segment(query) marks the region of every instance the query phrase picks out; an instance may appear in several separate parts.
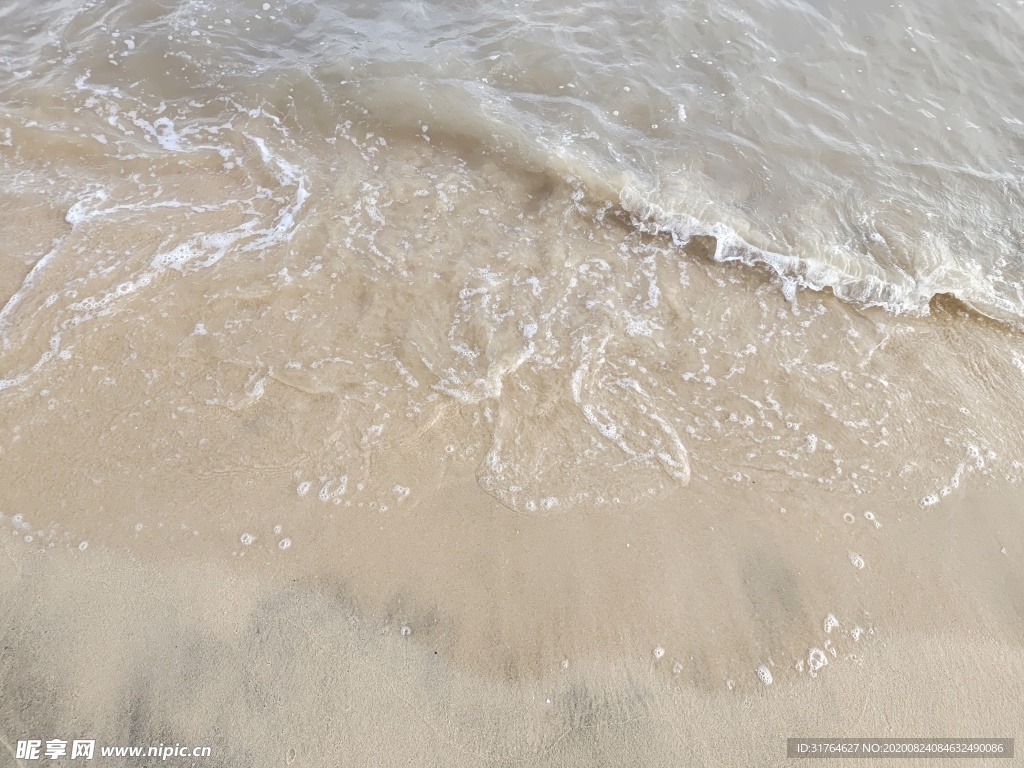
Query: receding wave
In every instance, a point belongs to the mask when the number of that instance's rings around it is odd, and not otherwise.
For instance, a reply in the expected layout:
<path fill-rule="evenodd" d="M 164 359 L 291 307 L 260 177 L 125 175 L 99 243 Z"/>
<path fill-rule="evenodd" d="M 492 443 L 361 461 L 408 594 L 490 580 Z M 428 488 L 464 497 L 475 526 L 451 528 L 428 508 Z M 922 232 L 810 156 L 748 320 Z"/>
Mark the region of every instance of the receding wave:
<path fill-rule="evenodd" d="M 565 112 L 579 111 L 591 124 L 578 133 L 553 136 L 551 123 L 538 113 L 536 98 L 527 107 L 477 84 L 447 84 L 429 97 L 405 80 L 386 80 L 371 87 L 374 115 L 393 124 L 410 125 L 429 120 L 430 135 L 468 140 L 502 156 L 507 163 L 582 182 L 592 197 L 616 201 L 643 231 L 665 234 L 681 245 L 695 238 L 713 238 L 715 246 L 710 254 L 715 261 L 766 267 L 779 277 L 785 295 L 791 299 L 797 289 L 829 290 L 842 300 L 864 307 L 879 307 L 894 313 L 927 314 L 933 298 L 948 294 L 986 317 L 1013 324 L 1024 321 L 1024 258 L 1012 225 L 995 232 L 990 225 L 995 213 L 973 205 L 968 211 L 983 218 L 972 233 L 962 220 L 954 234 L 937 227 L 917 231 L 890 227 L 885 235 L 867 214 L 839 212 L 828 205 L 782 212 L 779 217 L 787 222 L 784 238 L 727 200 L 716 197 L 712 181 L 676 168 L 666 168 L 599 145 L 600 117 L 592 107 L 580 107 L 576 101 L 541 100 L 548 114 L 561 102 Z M 924 209 L 909 214 L 909 221 L 932 221 L 937 215 Z M 1004 184 L 1015 195 L 1019 180 Z M 884 207 L 878 200 L 861 208 Z M 791 248 L 770 247 L 788 240 Z"/>
<path fill-rule="evenodd" d="M 954 264 L 944 265 L 929 274 L 912 274 L 895 267 L 884 268 L 865 255 L 844 251 L 837 243 L 812 255 L 797 255 L 760 248 L 746 241 L 727 223 L 702 221 L 676 209 L 659 203 L 652 194 L 636 187 L 628 186 L 621 191 L 620 204 L 635 216 L 640 226 L 669 234 L 679 244 L 685 243 L 696 237 L 714 238 L 713 259 L 719 262 L 737 262 L 751 266 L 763 265 L 771 270 L 781 279 L 783 291 L 791 298 L 797 287 L 819 291 L 828 289 L 839 298 L 866 307 L 879 307 L 897 314 L 909 312 L 927 315 L 932 300 L 941 295 L 951 295 L 978 312 L 993 319 L 1016 324 L 1024 319 L 1024 294 L 1019 283 L 998 285 L 978 268 L 969 272 Z M 886 239 L 880 234 L 871 232 L 870 239 L 884 248 Z M 829 251 L 837 255 L 834 261 L 829 260 Z"/>

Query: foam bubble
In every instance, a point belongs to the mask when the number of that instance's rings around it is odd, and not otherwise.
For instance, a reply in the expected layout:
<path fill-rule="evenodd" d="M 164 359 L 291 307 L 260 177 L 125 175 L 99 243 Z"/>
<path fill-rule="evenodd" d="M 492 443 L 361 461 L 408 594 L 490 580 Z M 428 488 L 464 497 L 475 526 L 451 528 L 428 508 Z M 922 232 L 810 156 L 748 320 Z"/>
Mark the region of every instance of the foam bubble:
<path fill-rule="evenodd" d="M 663 657 L 665 653 L 665 649 L 660 646 L 656 646 L 653 652 L 654 659 L 659 660 Z"/>
<path fill-rule="evenodd" d="M 810 649 L 808 653 L 807 665 L 811 673 L 814 674 L 819 670 L 828 664 L 828 659 L 824 651 L 816 647 Z"/>
<path fill-rule="evenodd" d="M 769 669 L 766 665 L 761 665 L 756 670 L 756 674 L 759 680 L 765 685 L 771 685 L 773 681 L 772 675 Z"/>
<path fill-rule="evenodd" d="M 297 494 L 301 497 L 306 495 L 312 487 L 312 483 L 308 481 L 303 482 L 299 483 L 296 489 Z"/>
<path fill-rule="evenodd" d="M 968 457 L 974 461 L 977 468 L 984 468 L 984 461 L 982 458 L 980 449 L 976 446 L 972 444 L 968 444 L 966 452 Z"/>
<path fill-rule="evenodd" d="M 243 533 L 240 537 L 240 541 L 244 546 L 248 546 L 252 544 L 255 540 L 255 536 L 249 533 Z"/>
<path fill-rule="evenodd" d="M 289 538 L 284 538 L 279 541 L 278 546 L 281 550 L 285 550 L 289 548 L 292 542 Z"/>
<path fill-rule="evenodd" d="M 831 633 L 831 631 L 839 626 L 839 621 L 833 614 L 829 613 L 825 618 L 823 624 L 824 629 L 826 633 Z"/>
<path fill-rule="evenodd" d="M 345 494 L 348 480 L 347 475 L 341 477 L 337 480 L 337 484 L 332 491 L 332 485 L 334 485 L 334 481 L 327 481 L 320 491 L 318 495 L 319 500 L 323 502 L 334 500 L 340 503 L 339 497 Z"/>
<path fill-rule="evenodd" d="M 849 552 L 849 558 L 851 563 L 855 568 L 859 569 L 863 569 L 865 566 L 865 561 L 861 556 L 853 552 Z"/>

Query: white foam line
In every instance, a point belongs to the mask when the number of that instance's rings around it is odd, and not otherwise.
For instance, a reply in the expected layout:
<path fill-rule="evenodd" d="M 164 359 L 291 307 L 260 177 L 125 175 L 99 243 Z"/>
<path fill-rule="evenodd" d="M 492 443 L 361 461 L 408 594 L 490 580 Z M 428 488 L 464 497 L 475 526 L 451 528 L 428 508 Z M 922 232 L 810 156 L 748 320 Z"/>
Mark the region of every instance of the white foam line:
<path fill-rule="evenodd" d="M 309 196 L 305 183 L 305 177 L 299 167 L 284 160 L 270 151 L 262 138 L 245 135 L 254 143 L 260 151 L 263 162 L 272 169 L 275 165 L 279 172 L 274 174 L 278 181 L 284 186 L 294 186 L 296 190 L 293 204 L 282 211 L 274 227 L 255 233 L 263 236 L 246 246 L 243 250 L 248 251 L 260 249 L 281 241 L 290 239 L 297 227 L 296 218 Z"/>
<path fill-rule="evenodd" d="M 146 203 L 133 203 L 113 205 L 105 208 L 97 207 L 89 208 L 87 204 L 93 200 L 103 202 L 110 198 L 103 189 L 98 189 L 72 205 L 65 216 L 65 221 L 75 228 L 81 224 L 95 219 L 126 211 L 132 212 L 165 209 L 187 209 L 196 213 L 203 213 L 221 210 L 231 205 L 236 205 L 239 201 L 232 199 L 216 205 L 198 205 L 181 201 L 176 199 Z"/>
<path fill-rule="evenodd" d="M 46 267 L 56 254 L 57 249 L 63 238 L 58 238 L 53 241 L 51 249 L 38 260 L 24 279 L 20 287 L 8 300 L 0 310 L 0 330 L 4 330 L 8 317 L 22 299 L 24 295 L 32 286 L 38 276 Z M 5 348 L 9 342 L 5 332 L 3 338 Z"/>
<path fill-rule="evenodd" d="M 36 373 L 44 365 L 59 354 L 63 355 L 60 348 L 61 334 L 57 333 L 49 339 L 49 348 L 31 368 L 30 370 L 11 378 L 0 379 L 0 391 L 19 386 L 27 380 L 31 374 Z"/>

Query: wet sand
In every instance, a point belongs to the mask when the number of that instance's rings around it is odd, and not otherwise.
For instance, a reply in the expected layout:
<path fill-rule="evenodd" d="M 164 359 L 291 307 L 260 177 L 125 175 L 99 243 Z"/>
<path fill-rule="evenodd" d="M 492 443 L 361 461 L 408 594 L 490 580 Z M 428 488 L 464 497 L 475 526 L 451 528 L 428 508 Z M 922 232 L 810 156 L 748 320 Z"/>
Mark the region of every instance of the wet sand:
<path fill-rule="evenodd" d="M 511 515 L 471 483 L 448 477 L 434 498 L 406 502 L 373 517 L 337 513 L 294 526 L 294 544 L 282 551 L 270 531 L 255 525 L 252 544 L 224 543 L 236 556 L 216 556 L 217 537 L 186 536 L 79 549 L 67 541 L 40 549 L 8 532 L 3 538 L 1 724 L 5 738 L 87 736 L 108 744 L 194 744 L 214 747 L 204 765 L 784 765 L 788 736 L 1015 736 L 1024 710 L 1024 515 L 1017 495 L 993 480 L 979 479 L 956 498 L 931 509 L 890 507 L 882 498 L 867 499 L 881 528 L 861 516 L 837 533 L 820 520 L 842 512 L 806 504 L 781 511 L 753 489 L 716 506 L 665 496 L 633 510 L 598 508 L 556 516 Z M 255 492 L 249 501 L 282 516 L 278 502 Z M 810 649 L 821 649 L 828 664 L 810 675 Z M 764 686 L 754 670 L 764 663 L 773 682 Z M 866 564 L 859 569 L 847 559 L 854 546 Z"/>

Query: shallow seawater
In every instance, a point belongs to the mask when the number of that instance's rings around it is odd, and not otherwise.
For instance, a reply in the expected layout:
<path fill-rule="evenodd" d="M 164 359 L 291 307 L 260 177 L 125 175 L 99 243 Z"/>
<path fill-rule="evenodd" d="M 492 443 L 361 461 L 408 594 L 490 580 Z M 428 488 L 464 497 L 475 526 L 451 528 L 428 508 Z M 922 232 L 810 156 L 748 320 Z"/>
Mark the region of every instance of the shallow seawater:
<path fill-rule="evenodd" d="M 1018 495 L 1024 472 L 1024 97 L 1017 86 L 1024 47 L 1024 10 L 1019 4 L 756 2 L 557 5 L 546 2 L 14 2 L 0 11 L 0 538 L 11 567 L 0 582 L 5 654 L 0 676 L 0 735 L 11 744 L 40 730 L 95 732 L 110 743 L 216 743 L 214 764 L 393 764 L 416 757 L 424 764 L 718 764 L 708 733 L 736 735 L 729 764 L 778 764 L 787 726 L 859 737 L 886 726 L 930 732 L 962 724 L 949 712 L 913 715 L 902 705 L 915 685 L 938 697 L 957 686 L 997 725 L 1015 723 L 1024 637 L 1024 531 Z"/>

